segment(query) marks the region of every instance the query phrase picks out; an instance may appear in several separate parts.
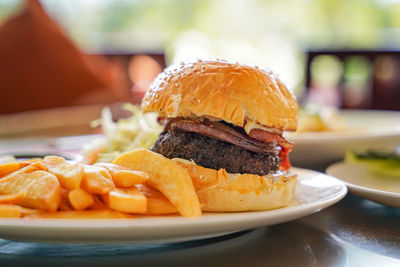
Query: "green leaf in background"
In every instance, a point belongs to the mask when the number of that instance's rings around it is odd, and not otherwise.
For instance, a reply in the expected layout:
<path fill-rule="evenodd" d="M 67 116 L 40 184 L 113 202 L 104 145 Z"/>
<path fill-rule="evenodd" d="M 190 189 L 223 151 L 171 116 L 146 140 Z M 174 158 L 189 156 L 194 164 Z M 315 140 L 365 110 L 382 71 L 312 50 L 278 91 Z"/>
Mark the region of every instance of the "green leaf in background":
<path fill-rule="evenodd" d="M 353 151 L 355 150 L 351 150 L 346 153 L 345 162 L 350 163 L 365 164 L 372 173 L 382 176 L 400 178 L 400 155 L 392 152 L 379 151 L 371 150 L 361 153 Z"/>

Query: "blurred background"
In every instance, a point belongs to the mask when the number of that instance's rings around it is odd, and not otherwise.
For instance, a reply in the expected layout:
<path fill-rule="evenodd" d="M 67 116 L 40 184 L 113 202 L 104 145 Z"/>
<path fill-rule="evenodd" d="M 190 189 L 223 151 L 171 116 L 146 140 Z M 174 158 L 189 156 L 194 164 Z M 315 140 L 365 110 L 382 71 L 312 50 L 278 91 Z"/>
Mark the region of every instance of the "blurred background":
<path fill-rule="evenodd" d="M 119 0 L 64 0 L 60 1 L 44 0 L 1 0 L 0 5 L 0 86 L 3 96 L 0 101 L 0 114 L 14 114 L 13 119 L 21 112 L 46 110 L 62 107 L 80 107 L 74 116 L 88 121 L 105 104 L 124 102 L 138 103 L 151 82 L 167 65 L 184 60 L 203 58 L 221 58 L 266 67 L 277 73 L 303 104 L 311 102 L 321 105 L 331 105 L 339 108 L 400 110 L 400 0 L 222 0 L 218 1 L 204 0 Z M 88 105 L 96 107 L 92 114 L 84 108 Z M 60 113 L 54 118 L 52 123 L 57 123 Z M 6 128 L 4 120 L 0 132 Z M 14 123 L 10 118 L 6 125 Z"/>

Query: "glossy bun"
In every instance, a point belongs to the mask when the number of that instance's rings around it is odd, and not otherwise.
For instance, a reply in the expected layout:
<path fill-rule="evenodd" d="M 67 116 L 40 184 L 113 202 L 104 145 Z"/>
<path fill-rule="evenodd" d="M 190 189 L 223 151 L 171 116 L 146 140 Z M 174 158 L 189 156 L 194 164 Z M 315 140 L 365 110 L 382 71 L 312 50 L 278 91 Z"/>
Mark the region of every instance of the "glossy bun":
<path fill-rule="evenodd" d="M 251 174 L 235 174 L 227 173 L 224 169 L 216 170 L 199 166 L 192 162 L 180 159 L 174 159 L 188 171 L 191 177 L 203 211 L 223 212 L 254 211 L 274 209 L 288 206 L 293 199 L 297 178 L 297 174 L 283 172 L 278 174 L 262 176 Z"/>
<path fill-rule="evenodd" d="M 220 119 L 238 126 L 243 127 L 245 123 L 249 121 L 258 123 L 264 126 L 276 128 L 282 130 L 295 130 L 297 126 L 298 105 L 294 96 L 279 79 L 275 74 L 264 69 L 223 61 L 196 61 L 173 66 L 168 68 L 156 78 L 146 93 L 142 102 L 142 111 L 156 111 L 163 117 L 197 117 L 206 116 Z"/>

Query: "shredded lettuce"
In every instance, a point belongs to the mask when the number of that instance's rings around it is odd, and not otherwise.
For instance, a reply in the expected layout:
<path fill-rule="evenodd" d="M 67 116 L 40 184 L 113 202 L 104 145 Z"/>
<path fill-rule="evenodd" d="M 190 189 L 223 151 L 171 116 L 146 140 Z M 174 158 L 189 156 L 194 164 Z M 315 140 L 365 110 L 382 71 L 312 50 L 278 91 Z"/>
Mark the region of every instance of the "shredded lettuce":
<path fill-rule="evenodd" d="M 101 126 L 103 132 L 105 136 L 104 138 L 94 140 L 93 142 L 85 146 L 82 153 L 86 154 L 102 148 L 102 152 L 98 154 L 97 162 L 110 162 L 123 153 L 139 148 L 150 148 L 153 144 L 164 127 L 157 122 L 158 114 L 156 113 L 142 113 L 139 107 L 131 104 L 126 104 L 122 107 L 131 112 L 132 116 L 113 122 L 111 110 L 107 107 L 102 110 L 101 118 L 92 122 L 90 126 L 94 127 Z"/>
<path fill-rule="evenodd" d="M 400 178 L 400 155 L 392 152 L 387 152 L 370 150 L 366 152 L 362 153 L 357 153 L 352 150 L 346 153 L 345 161 L 349 163 L 353 163 L 364 164 L 368 167 L 368 170 L 375 174 L 383 176 Z"/>

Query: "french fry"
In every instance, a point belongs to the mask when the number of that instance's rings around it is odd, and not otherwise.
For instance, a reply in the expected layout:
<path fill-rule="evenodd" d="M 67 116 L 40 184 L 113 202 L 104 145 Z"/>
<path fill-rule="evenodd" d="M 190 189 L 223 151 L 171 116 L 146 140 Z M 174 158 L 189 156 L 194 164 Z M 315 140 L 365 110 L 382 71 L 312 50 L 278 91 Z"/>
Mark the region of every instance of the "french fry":
<path fill-rule="evenodd" d="M 115 186 L 110 173 L 106 169 L 101 167 L 89 165 L 84 165 L 84 175 L 81 186 L 84 190 L 90 193 L 104 195 L 102 194 L 106 194 L 116 187 Z"/>
<path fill-rule="evenodd" d="M 124 189 L 118 188 L 114 189 L 107 194 L 102 196 L 104 201 L 111 209 L 123 212 L 132 213 L 145 213 L 147 209 L 147 199 L 135 186 L 129 189 L 125 188 Z"/>
<path fill-rule="evenodd" d="M 215 187 L 225 183 L 228 181 L 228 175 L 225 169 L 216 170 L 209 168 L 205 168 L 201 166 L 194 164 L 191 161 L 183 162 L 179 159 L 172 159 L 187 170 L 192 179 L 193 184 L 197 193 L 203 190 L 207 190 L 210 188 L 215 188 Z"/>
<path fill-rule="evenodd" d="M 85 155 L 81 162 L 79 162 L 83 164 L 87 164 L 91 165 L 95 163 L 100 153 L 104 151 L 105 149 L 104 147 L 100 147 L 92 151 Z"/>
<path fill-rule="evenodd" d="M 39 170 L 47 171 L 47 169 L 43 164 L 43 163 L 39 161 L 27 165 L 7 175 L 0 179 L 1 180 L 14 176 L 16 176 L 20 174 L 28 173 Z"/>
<path fill-rule="evenodd" d="M 59 205 L 58 209 L 61 211 L 68 211 L 73 210 L 70 204 L 65 201 L 65 199 L 62 199 Z"/>
<path fill-rule="evenodd" d="M 135 186 L 147 197 L 147 209 L 146 214 L 153 215 L 173 214 L 178 212 L 175 206 L 160 192 L 152 187 L 148 185 L 147 185 L 140 184 Z"/>
<path fill-rule="evenodd" d="M 0 217 L 23 217 L 27 215 L 30 215 L 41 212 L 40 210 L 27 208 L 22 207 L 18 205 L 12 204 L 0 204 Z"/>
<path fill-rule="evenodd" d="M 108 210 L 109 208 L 102 200 L 96 197 L 94 197 L 94 203 L 89 207 L 87 208 L 90 210 L 103 210 L 107 209 Z"/>
<path fill-rule="evenodd" d="M 44 165 L 47 167 L 48 171 L 56 175 L 59 180 L 62 187 L 70 190 L 74 189 L 79 188 L 83 177 L 83 167 L 79 164 L 67 162 L 64 158 L 56 156 L 46 156 L 43 160 Z"/>
<path fill-rule="evenodd" d="M 19 162 L 8 162 L 10 163 L 5 163 L 0 165 L 0 178 L 5 176 L 16 171 L 20 169 L 21 167 Z"/>
<path fill-rule="evenodd" d="M 22 206 L 50 211 L 56 211 L 61 199 L 61 190 L 59 182 L 56 176 L 48 172 L 38 170 L 27 173 L 19 173 L 22 169 L 9 175 L 4 178 L 0 179 L 0 194 L 14 194 L 22 191 L 26 191 L 25 195 L 22 199 L 20 203 Z M 24 167 L 27 168 L 34 164 Z"/>
<path fill-rule="evenodd" d="M 22 168 L 23 167 L 24 167 L 36 162 L 40 162 L 43 160 L 40 158 L 30 158 L 32 159 L 28 159 L 20 161 L 19 162 Z"/>
<path fill-rule="evenodd" d="M 34 219 L 41 218 L 64 219 L 119 219 L 134 218 L 132 215 L 108 209 L 109 210 L 96 210 L 74 211 L 70 211 L 48 212 L 44 212 L 32 214 L 25 217 L 24 218 Z"/>
<path fill-rule="evenodd" d="M 22 216 L 21 207 L 17 205 L 3 204 L 1 204 L 0 207 L 0 217 L 11 217 L 18 218 Z"/>
<path fill-rule="evenodd" d="M 58 209 L 62 211 L 66 211 L 73 210 L 73 209 L 69 201 L 68 195 L 70 191 L 64 188 L 61 188 L 61 200 Z"/>
<path fill-rule="evenodd" d="M 20 208 L 22 217 L 29 215 L 35 214 L 38 213 L 43 212 L 43 211 L 36 209 L 27 208 L 19 206 Z"/>
<path fill-rule="evenodd" d="M 92 195 L 81 189 L 73 189 L 75 190 L 71 190 L 68 195 L 69 202 L 74 209 L 77 210 L 83 210 L 90 206 L 94 203 L 94 200 L 93 195 Z"/>
<path fill-rule="evenodd" d="M 140 171 L 131 170 L 127 168 L 115 164 L 109 163 L 96 163 L 95 166 L 106 168 L 110 173 L 114 182 L 117 187 L 131 187 L 137 184 L 140 184 L 145 182 L 149 179 L 149 175 L 147 173 Z"/>
<path fill-rule="evenodd" d="M 196 217 L 201 216 L 201 211 L 200 204 L 198 199 L 190 176 L 187 171 L 177 163 L 161 155 L 145 149 L 139 149 L 125 153 L 113 161 L 113 163 L 132 169 L 147 172 L 150 177 L 147 183 L 148 183 L 166 196 L 169 200 L 177 209 L 182 216 L 187 217 Z"/>
<path fill-rule="evenodd" d="M 0 204 L 16 204 L 16 205 L 20 204 L 22 200 L 25 196 L 26 195 L 26 191 L 21 191 L 16 193 L 10 194 L 8 194 L 0 195 Z"/>

